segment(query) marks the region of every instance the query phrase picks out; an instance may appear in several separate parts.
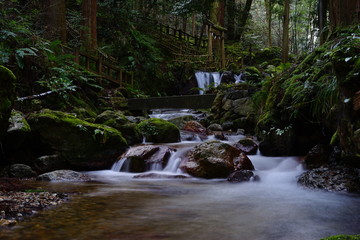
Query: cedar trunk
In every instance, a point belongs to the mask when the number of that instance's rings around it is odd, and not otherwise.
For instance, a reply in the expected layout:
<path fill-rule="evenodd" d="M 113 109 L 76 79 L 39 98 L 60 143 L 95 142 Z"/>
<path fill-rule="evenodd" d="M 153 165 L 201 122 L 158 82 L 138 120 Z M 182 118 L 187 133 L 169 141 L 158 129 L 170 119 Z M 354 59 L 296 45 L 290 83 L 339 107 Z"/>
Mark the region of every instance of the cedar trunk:
<path fill-rule="evenodd" d="M 82 11 L 84 22 L 84 27 L 82 33 L 82 39 L 85 47 L 89 49 L 95 49 L 97 46 L 97 0 L 83 0 Z"/>
<path fill-rule="evenodd" d="M 67 36 L 66 19 L 66 1 L 64 0 L 44 0 L 43 3 L 43 9 L 45 17 L 45 37 L 50 40 L 55 40 L 59 39 L 63 42 L 61 43 L 66 43 Z"/>
<path fill-rule="evenodd" d="M 282 62 L 284 63 L 288 62 L 289 58 L 289 29 L 290 11 L 290 0 L 285 0 L 284 2 L 284 6 L 283 25 L 283 30 L 282 49 Z"/>

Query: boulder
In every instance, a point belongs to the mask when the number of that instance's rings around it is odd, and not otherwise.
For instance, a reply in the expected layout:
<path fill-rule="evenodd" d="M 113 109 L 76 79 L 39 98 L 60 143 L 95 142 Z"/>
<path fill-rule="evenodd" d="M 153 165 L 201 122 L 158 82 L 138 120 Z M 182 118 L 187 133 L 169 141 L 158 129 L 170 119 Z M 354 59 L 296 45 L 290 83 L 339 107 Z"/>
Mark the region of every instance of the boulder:
<path fill-rule="evenodd" d="M 128 146 L 126 141 L 122 136 L 120 132 L 115 129 L 105 125 L 89 123 L 79 119 L 70 114 L 62 112 L 49 110 L 46 109 L 40 112 L 33 113 L 28 117 L 28 121 L 34 134 L 38 136 L 40 140 L 40 144 L 47 146 L 55 153 L 66 160 L 72 169 L 90 170 L 107 169 L 113 164 L 115 160 Z M 48 155 L 47 153 L 42 155 Z"/>
<path fill-rule="evenodd" d="M 149 118 L 151 119 L 145 120 L 143 121 L 138 124 L 140 131 L 145 138 L 147 142 L 162 143 L 180 142 L 180 131 L 178 127 L 177 127 L 173 124 L 165 120 L 161 119 L 153 118 Z"/>
<path fill-rule="evenodd" d="M 223 129 L 221 125 L 216 123 L 214 123 L 209 126 L 208 127 L 209 130 L 212 131 L 223 131 Z"/>
<path fill-rule="evenodd" d="M 177 126 L 180 130 L 181 129 L 185 126 L 188 121 L 194 121 L 196 118 L 192 115 L 184 115 L 186 116 L 181 116 L 169 119 L 167 120 Z"/>
<path fill-rule="evenodd" d="M 241 152 L 239 156 L 240 157 L 235 158 L 234 161 L 234 169 L 237 170 L 255 170 L 255 169 L 251 161 L 247 156 L 245 153 Z"/>
<path fill-rule="evenodd" d="M 253 180 L 255 181 L 259 181 L 259 177 L 252 172 L 253 171 L 247 170 L 238 170 L 232 173 L 231 173 L 227 179 L 227 181 L 232 182 L 245 182 Z"/>
<path fill-rule="evenodd" d="M 312 189 L 318 189 L 335 192 L 353 192 L 360 193 L 360 169 L 346 168 L 335 168 L 321 167 L 323 168 L 318 168 L 310 170 L 301 174 L 298 179 L 298 183 L 303 186 Z"/>
<path fill-rule="evenodd" d="M 10 123 L 9 127 L 4 137 L 3 144 L 7 152 L 10 151 L 17 151 L 30 135 L 31 129 L 23 114 L 20 112 L 13 110 L 9 119 L 9 123 Z"/>
<path fill-rule="evenodd" d="M 210 132 L 202 125 L 199 122 L 195 121 L 188 121 L 182 129 L 183 130 L 187 131 L 192 132 L 203 135 L 208 135 Z"/>
<path fill-rule="evenodd" d="M 181 170 L 195 177 L 211 179 L 212 178 L 226 178 L 234 169 L 233 160 L 240 155 L 240 151 L 233 147 L 228 144 L 216 141 L 212 141 L 199 144 L 189 151 L 185 159 L 180 165 Z"/>
<path fill-rule="evenodd" d="M 46 155 L 37 158 L 34 163 L 34 167 L 37 172 L 42 173 L 49 172 L 57 170 L 65 169 L 67 167 L 66 163 L 64 159 L 57 155 Z"/>
<path fill-rule="evenodd" d="M 257 153 L 258 147 L 257 143 L 255 143 L 252 139 L 248 138 L 244 139 L 242 139 L 237 142 L 234 146 L 242 152 L 248 155 L 255 155 Z"/>
<path fill-rule="evenodd" d="M 89 181 L 92 179 L 86 174 L 70 170 L 58 170 L 51 172 L 42 174 L 38 176 L 37 175 L 37 180 L 40 181 L 54 181 L 58 182 L 75 181 Z"/>
<path fill-rule="evenodd" d="M 127 163 L 127 172 L 144 172 L 150 170 L 162 170 L 166 166 L 171 154 L 175 150 L 166 146 L 152 145 L 142 145 L 140 146 L 132 147 L 124 154 L 123 154 L 121 158 L 126 158 Z"/>
<path fill-rule="evenodd" d="M 15 82 L 16 78 L 12 72 L 4 66 L 0 66 L 0 121 L 0 141 L 3 137 L 4 132 L 5 133 L 8 128 L 9 124 L 9 118 L 11 113 L 12 107 L 14 101 L 16 96 L 15 93 Z"/>
<path fill-rule="evenodd" d="M 107 110 L 102 113 L 96 117 L 95 122 L 96 123 L 103 124 L 114 128 L 121 132 L 123 137 L 127 140 L 128 144 L 131 145 L 137 144 L 142 142 L 142 136 L 138 127 L 137 124 L 134 123 L 128 120 L 128 118 L 124 115 L 123 115 L 121 111 L 115 111 Z"/>
<path fill-rule="evenodd" d="M 311 169 L 318 168 L 328 163 L 330 155 L 332 151 L 332 147 L 329 145 L 325 145 L 321 144 L 313 147 L 305 157 L 304 161 L 307 169 Z"/>
<path fill-rule="evenodd" d="M 23 179 L 26 178 L 32 178 L 37 176 L 36 172 L 32 170 L 30 166 L 23 164 L 11 164 L 7 170 L 7 173 L 8 177 L 19 178 Z"/>

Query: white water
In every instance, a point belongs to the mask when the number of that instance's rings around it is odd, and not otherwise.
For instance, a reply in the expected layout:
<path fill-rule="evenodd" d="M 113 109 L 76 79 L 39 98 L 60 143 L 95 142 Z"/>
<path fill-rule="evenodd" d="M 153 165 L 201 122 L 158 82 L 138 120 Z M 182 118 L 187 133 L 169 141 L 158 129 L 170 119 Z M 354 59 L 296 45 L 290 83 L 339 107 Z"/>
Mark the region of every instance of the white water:
<path fill-rule="evenodd" d="M 205 72 L 199 71 L 195 73 L 195 74 L 196 79 L 197 81 L 199 89 L 200 87 L 199 94 L 203 95 L 202 94 L 211 87 L 216 87 L 220 85 L 221 81 L 221 74 L 218 72 Z"/>
<path fill-rule="evenodd" d="M 235 83 L 242 83 L 246 81 L 242 80 L 242 75 L 244 74 L 240 73 L 238 74 L 234 74 Z"/>

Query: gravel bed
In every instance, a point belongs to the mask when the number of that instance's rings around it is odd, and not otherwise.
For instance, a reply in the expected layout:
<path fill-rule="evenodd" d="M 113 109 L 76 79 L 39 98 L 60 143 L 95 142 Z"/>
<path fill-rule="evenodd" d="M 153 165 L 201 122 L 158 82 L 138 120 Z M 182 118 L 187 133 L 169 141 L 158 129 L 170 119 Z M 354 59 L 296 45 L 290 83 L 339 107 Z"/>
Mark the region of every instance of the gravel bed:
<path fill-rule="evenodd" d="M 42 190 L 34 189 L 29 185 L 17 179 L 5 178 L 0 178 L 0 227 L 12 226 L 23 220 L 27 217 L 29 217 L 35 214 L 39 211 L 48 208 L 54 207 L 65 202 L 69 200 L 69 195 L 71 194 L 65 193 L 49 192 Z"/>

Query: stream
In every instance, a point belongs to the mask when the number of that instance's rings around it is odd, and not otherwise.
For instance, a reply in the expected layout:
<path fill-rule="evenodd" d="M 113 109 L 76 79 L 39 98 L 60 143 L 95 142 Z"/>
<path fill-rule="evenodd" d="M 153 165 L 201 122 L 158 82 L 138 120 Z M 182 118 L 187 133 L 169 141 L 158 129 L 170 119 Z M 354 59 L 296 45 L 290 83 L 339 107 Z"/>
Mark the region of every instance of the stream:
<path fill-rule="evenodd" d="M 94 180 L 93 182 L 73 183 L 41 183 L 44 189 L 50 189 L 55 191 L 78 192 L 83 194 L 73 196 L 71 201 L 53 209 L 46 210 L 10 229 L 0 231 L 0 239 L 9 240 L 15 239 L 30 240 L 66 239 L 79 240 L 95 239 L 130 240 L 164 239 L 169 240 L 218 240 L 222 239 L 233 240 L 315 240 L 332 235 L 360 233 L 360 195 L 333 193 L 305 189 L 297 185 L 296 178 L 303 170 L 298 157 L 266 157 L 259 155 L 249 156 L 256 170 L 255 174 L 260 176 L 261 182 L 230 183 L 223 179 L 208 180 L 191 178 L 181 179 L 134 179 L 133 176 L 138 174 L 108 170 L 88 172 Z M 176 163 L 176 151 L 164 170 L 153 171 L 160 174 L 179 174 Z M 179 149 L 187 149 L 199 142 L 180 142 L 182 143 L 166 144 Z"/>

